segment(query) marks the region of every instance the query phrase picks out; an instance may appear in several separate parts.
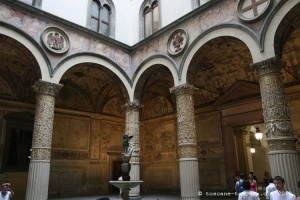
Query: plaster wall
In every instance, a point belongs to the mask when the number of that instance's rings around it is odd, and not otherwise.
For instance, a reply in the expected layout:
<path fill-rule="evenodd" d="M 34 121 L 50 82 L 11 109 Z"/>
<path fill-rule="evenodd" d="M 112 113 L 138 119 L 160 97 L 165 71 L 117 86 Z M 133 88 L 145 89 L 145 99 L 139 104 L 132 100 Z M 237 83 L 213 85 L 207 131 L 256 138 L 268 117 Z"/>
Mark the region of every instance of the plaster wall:
<path fill-rule="evenodd" d="M 64 1 L 58 0 L 43 0 L 42 6 L 42 10 L 43 10 L 57 16 L 77 24 L 86 27 L 87 20 L 88 4 L 88 0 L 62 0 Z"/>
<path fill-rule="evenodd" d="M 140 41 L 139 40 L 140 23 L 143 23 L 143 20 L 141 19 L 139 14 L 143 0 L 123 0 L 121 1 L 113 1 L 114 4 L 116 17 L 115 22 L 115 39 L 119 41 L 128 45 L 133 45 Z M 41 9 L 52 14 L 77 24 L 84 27 L 87 27 L 87 22 L 89 15 L 89 0 L 66 0 L 62 1 L 56 0 L 43 0 L 42 7 Z M 185 1 L 177 0 L 161 0 L 160 7 L 161 5 L 160 12 L 161 28 L 164 27 L 191 11 L 192 7 L 191 3 L 186 3 Z"/>
<path fill-rule="evenodd" d="M 161 27 L 164 27 L 181 17 L 189 12 L 193 10 L 192 5 L 192 1 L 173 0 L 161 0 L 161 8 L 158 9 L 160 9 L 161 19 Z"/>

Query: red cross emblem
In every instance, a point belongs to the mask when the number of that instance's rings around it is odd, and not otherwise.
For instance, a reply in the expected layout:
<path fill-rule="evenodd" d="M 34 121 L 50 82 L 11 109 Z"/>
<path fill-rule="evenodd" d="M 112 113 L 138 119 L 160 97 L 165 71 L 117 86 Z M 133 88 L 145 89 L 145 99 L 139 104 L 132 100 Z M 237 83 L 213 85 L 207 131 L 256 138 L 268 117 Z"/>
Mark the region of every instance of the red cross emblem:
<path fill-rule="evenodd" d="M 250 5 L 246 7 L 241 10 L 242 12 L 243 13 L 249 10 L 252 10 L 253 9 L 254 16 L 257 16 L 258 14 L 258 12 L 257 7 L 261 4 L 268 1 L 269 0 L 261 0 L 257 1 L 255 0 L 251 0 L 251 5 Z"/>

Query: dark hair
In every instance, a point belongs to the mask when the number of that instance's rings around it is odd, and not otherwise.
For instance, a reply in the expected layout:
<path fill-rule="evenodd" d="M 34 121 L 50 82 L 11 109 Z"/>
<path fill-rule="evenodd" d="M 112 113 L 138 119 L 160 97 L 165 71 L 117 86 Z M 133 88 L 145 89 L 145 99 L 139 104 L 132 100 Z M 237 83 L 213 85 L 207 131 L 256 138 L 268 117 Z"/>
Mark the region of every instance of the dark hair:
<path fill-rule="evenodd" d="M 268 182 L 269 180 L 269 183 L 273 183 L 273 178 L 269 178 Z"/>
<path fill-rule="evenodd" d="M 245 180 L 244 182 L 243 180 L 243 186 L 245 190 L 250 190 L 250 181 L 249 180 Z"/>
<path fill-rule="evenodd" d="M 239 177 L 242 179 L 244 179 L 244 175 L 245 177 L 244 173 L 240 173 Z"/>
<path fill-rule="evenodd" d="M 254 173 L 252 172 L 248 173 L 254 175 Z"/>
<path fill-rule="evenodd" d="M 266 177 L 266 174 L 270 174 L 266 171 L 264 174 Z"/>
<path fill-rule="evenodd" d="M 281 181 L 283 184 L 285 182 L 283 177 L 279 176 L 276 176 L 275 175 L 274 180 Z"/>

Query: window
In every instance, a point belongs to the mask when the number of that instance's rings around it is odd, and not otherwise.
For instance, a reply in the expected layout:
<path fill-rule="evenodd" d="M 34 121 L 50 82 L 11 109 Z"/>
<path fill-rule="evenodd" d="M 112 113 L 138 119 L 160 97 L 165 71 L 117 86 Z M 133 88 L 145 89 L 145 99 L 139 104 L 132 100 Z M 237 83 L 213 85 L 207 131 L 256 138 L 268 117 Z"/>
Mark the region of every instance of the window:
<path fill-rule="evenodd" d="M 158 1 L 148 0 L 150 1 L 146 1 L 143 7 L 143 15 L 144 25 L 143 36 L 142 38 L 146 37 L 158 31 L 160 27 L 159 12 L 159 10 Z"/>
<path fill-rule="evenodd" d="M 20 1 L 27 4 L 32 6 L 39 7 L 40 9 L 42 1 L 43 0 L 18 0 Z"/>
<path fill-rule="evenodd" d="M 103 3 L 97 0 L 93 0 L 92 2 L 91 9 L 90 28 L 91 29 L 104 35 L 109 36 L 110 34 L 110 17 L 111 11 L 109 5 Z"/>

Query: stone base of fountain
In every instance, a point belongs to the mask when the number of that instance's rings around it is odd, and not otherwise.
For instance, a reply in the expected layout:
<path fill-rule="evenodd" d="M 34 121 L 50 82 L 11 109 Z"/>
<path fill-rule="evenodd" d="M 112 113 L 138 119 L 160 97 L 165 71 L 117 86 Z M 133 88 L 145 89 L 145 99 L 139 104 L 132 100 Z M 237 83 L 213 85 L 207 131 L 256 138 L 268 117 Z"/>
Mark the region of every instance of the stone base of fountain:
<path fill-rule="evenodd" d="M 116 187 L 120 189 L 122 189 L 123 195 L 123 200 L 129 200 L 129 193 L 130 189 L 136 187 L 142 183 L 144 181 L 139 180 L 137 181 L 131 180 L 133 181 L 109 181 L 109 183 Z M 133 199 L 135 199 L 135 197 L 130 198 Z M 141 197 L 136 197 L 139 198 Z"/>

